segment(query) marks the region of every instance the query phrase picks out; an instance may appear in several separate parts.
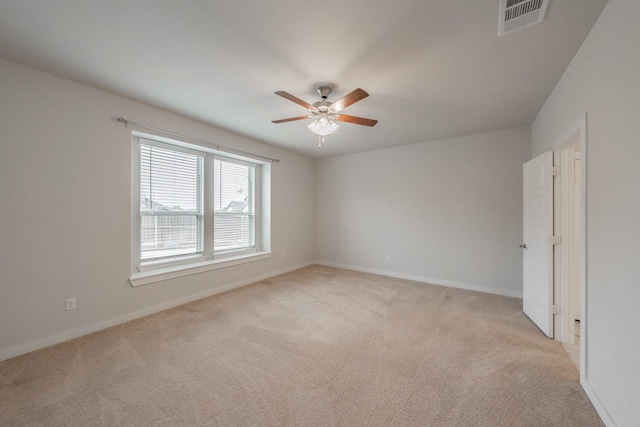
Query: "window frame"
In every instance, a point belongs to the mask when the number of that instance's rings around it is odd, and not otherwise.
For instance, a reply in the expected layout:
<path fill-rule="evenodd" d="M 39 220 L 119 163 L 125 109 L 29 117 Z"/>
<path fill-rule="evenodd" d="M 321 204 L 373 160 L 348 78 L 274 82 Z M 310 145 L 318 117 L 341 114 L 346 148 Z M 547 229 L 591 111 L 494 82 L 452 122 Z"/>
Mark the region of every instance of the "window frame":
<path fill-rule="evenodd" d="M 138 286 L 225 267 L 271 258 L 270 243 L 270 182 L 271 164 L 257 159 L 225 152 L 203 145 L 141 132 L 132 131 L 132 142 L 131 241 L 131 275 L 129 280 L 132 286 Z M 202 252 L 188 255 L 163 258 L 146 261 L 141 259 L 141 212 L 140 208 L 141 148 L 142 143 L 203 156 L 202 181 L 203 214 L 202 233 Z M 214 173 L 214 162 L 216 158 L 254 167 L 254 246 L 237 250 L 214 251 L 214 234 L 215 220 L 213 199 Z"/>

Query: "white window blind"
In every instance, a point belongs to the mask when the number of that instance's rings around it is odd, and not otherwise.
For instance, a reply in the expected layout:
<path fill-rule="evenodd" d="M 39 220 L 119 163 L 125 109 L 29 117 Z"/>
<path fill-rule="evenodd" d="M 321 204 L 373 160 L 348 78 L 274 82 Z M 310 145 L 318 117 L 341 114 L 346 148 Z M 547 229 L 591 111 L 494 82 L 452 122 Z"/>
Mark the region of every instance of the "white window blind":
<path fill-rule="evenodd" d="M 159 143 L 148 144 L 141 141 L 140 150 L 140 172 L 141 260 L 149 260 L 194 254 L 203 252 L 203 218 L 202 185 L 203 156 L 193 153 L 166 147 Z"/>
<path fill-rule="evenodd" d="M 219 252 L 251 248 L 255 246 L 255 166 L 247 163 L 216 157 L 214 161 L 214 252 Z"/>

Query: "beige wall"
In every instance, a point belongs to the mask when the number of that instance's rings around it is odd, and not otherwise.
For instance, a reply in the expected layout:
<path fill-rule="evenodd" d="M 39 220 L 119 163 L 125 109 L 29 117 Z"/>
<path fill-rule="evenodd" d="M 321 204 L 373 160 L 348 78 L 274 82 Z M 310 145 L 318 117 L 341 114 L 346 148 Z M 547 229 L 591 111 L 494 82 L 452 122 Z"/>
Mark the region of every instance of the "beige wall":
<path fill-rule="evenodd" d="M 522 255 L 519 247 L 522 234 L 522 164 L 530 158 L 530 129 L 526 127 L 324 159 L 316 162 L 316 230 L 317 258 L 322 263 L 441 284 L 519 297 L 522 293 Z"/>
<path fill-rule="evenodd" d="M 587 197 L 586 204 L 587 226 L 587 363 L 585 387 L 608 423 L 623 426 L 640 425 L 640 368 L 640 343 L 638 332 L 640 321 L 640 248 L 640 106 L 640 2 L 636 0 L 611 0 L 532 125 L 532 154 L 537 155 L 552 148 L 554 140 L 580 116 L 587 112 Z"/>
<path fill-rule="evenodd" d="M 183 302 L 231 285 L 240 284 L 310 263 L 314 259 L 313 230 L 314 219 L 313 200 L 314 163 L 310 159 L 254 141 L 117 96 L 0 59 L 0 198 L 2 202 L 0 221 L 0 360 Z M 275 255 L 270 259 L 134 288 L 128 282 L 130 270 L 131 129 L 112 121 L 111 117 L 121 115 L 129 119 L 234 148 L 281 159 L 281 163 L 272 165 L 272 249 Z M 77 297 L 78 310 L 65 311 L 65 298 Z"/>

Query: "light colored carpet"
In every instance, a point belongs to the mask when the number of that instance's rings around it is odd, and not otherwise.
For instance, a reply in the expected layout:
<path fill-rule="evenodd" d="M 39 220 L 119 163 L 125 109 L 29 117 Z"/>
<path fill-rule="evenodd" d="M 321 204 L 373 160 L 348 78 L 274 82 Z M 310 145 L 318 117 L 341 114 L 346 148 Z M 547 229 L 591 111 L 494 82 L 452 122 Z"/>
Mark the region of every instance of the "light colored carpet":
<path fill-rule="evenodd" d="M 318 266 L 314 266 L 186 305 L 0 363 L 0 425 L 9 426 L 601 426 L 601 421 L 578 382 L 578 373 L 558 342 L 548 339 L 521 313 L 521 300 Z"/>

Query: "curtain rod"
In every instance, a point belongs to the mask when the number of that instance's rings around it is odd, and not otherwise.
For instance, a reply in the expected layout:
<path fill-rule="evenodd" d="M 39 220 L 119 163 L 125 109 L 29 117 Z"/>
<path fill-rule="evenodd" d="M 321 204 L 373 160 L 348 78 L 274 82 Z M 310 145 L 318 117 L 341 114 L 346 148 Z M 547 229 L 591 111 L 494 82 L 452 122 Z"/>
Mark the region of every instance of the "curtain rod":
<path fill-rule="evenodd" d="M 130 121 L 122 117 L 118 117 L 117 121 L 122 123 L 126 126 L 130 125 L 146 129 L 187 140 L 214 147 L 217 150 L 233 154 L 242 155 L 268 161 L 272 163 L 279 163 L 280 160 L 247 152 L 226 147 L 206 141 L 167 131 L 143 124 Z"/>

